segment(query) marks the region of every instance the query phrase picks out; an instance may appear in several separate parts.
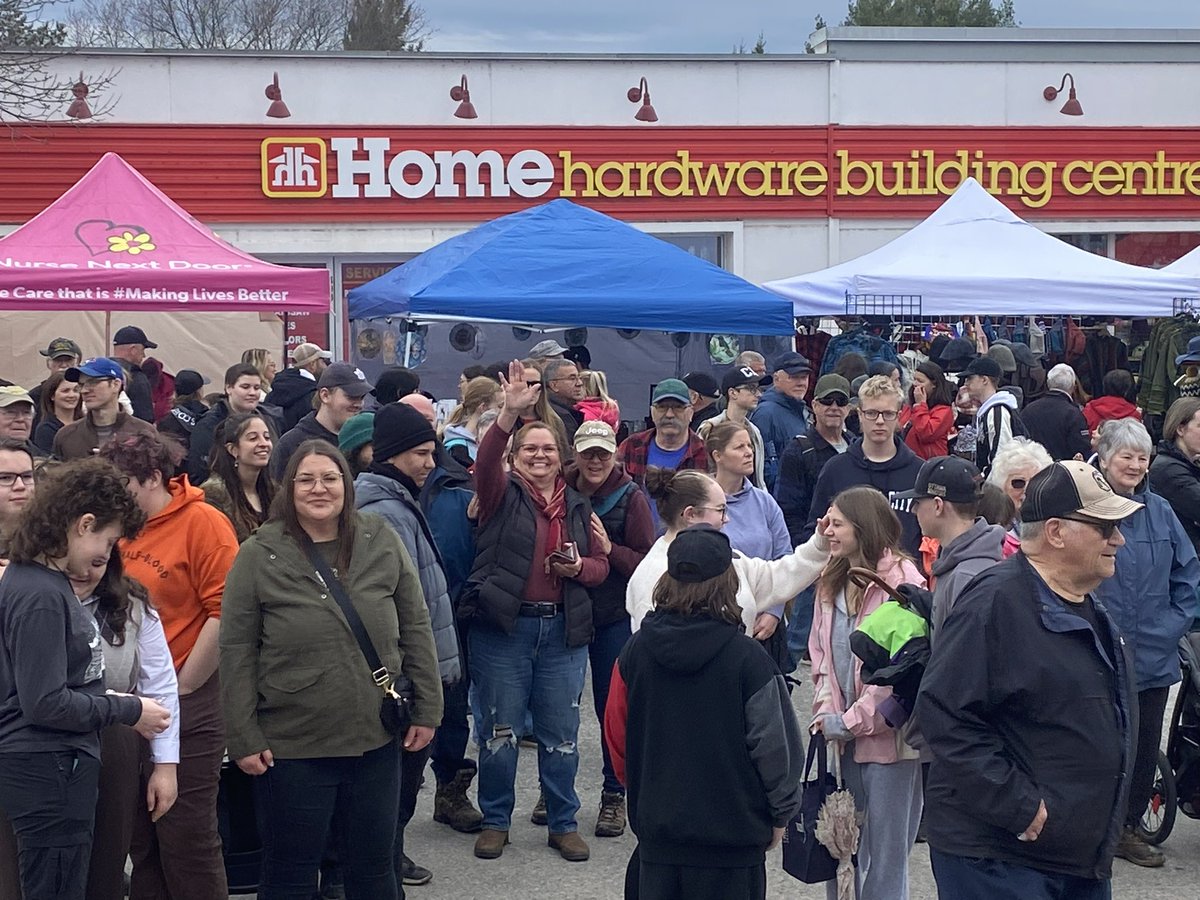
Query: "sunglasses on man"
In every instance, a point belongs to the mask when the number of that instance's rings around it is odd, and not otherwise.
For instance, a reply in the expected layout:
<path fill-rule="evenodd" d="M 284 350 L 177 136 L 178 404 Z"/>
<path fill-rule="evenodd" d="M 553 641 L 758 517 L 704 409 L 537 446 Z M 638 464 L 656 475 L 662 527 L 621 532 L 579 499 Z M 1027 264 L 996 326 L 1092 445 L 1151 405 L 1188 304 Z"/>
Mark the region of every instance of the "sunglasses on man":
<path fill-rule="evenodd" d="M 827 407 L 831 406 L 844 407 L 849 404 L 849 398 L 841 394 L 834 394 L 822 398 L 818 398 L 816 402 Z"/>

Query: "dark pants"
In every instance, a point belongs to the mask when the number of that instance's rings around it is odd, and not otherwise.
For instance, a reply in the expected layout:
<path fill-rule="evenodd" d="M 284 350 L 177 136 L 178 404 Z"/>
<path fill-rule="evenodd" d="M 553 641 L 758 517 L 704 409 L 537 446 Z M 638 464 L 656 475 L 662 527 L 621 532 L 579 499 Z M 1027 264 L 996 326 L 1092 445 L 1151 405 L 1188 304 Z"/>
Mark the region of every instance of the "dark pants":
<path fill-rule="evenodd" d="M 101 730 L 101 767 L 95 823 L 95 835 L 90 857 L 87 885 L 87 900 L 125 900 L 123 879 L 126 859 L 131 845 L 134 819 L 139 806 L 145 808 L 145 794 L 140 789 L 140 763 L 143 741 L 130 726 L 114 725 Z"/>
<path fill-rule="evenodd" d="M 20 882 L 25 900 L 83 900 L 86 896 L 87 870 L 91 846 L 100 768 L 100 759 L 72 750 L 50 752 L 3 754 L 0 758 L 0 805 L 12 823 L 18 850 Z"/>
<path fill-rule="evenodd" d="M 765 900 L 767 888 L 765 862 L 745 868 L 727 868 L 697 867 L 655 864 L 640 860 L 638 887 L 638 900 Z"/>
<path fill-rule="evenodd" d="M 1106 879 L 1096 880 L 1044 872 L 1023 866 L 997 860 L 968 858 L 942 853 L 931 848 L 930 858 L 940 900 L 1111 900 L 1111 882 Z"/>
<path fill-rule="evenodd" d="M 1144 813 L 1151 796 L 1161 739 L 1164 715 L 1169 693 L 1169 687 L 1145 689 L 1138 692 L 1138 728 L 1135 755 L 1132 771 L 1127 823 L 1131 827 L 1137 824 Z"/>
<path fill-rule="evenodd" d="M 631 635 L 631 625 L 628 617 L 623 617 L 617 622 L 596 628 L 594 636 L 589 648 L 589 656 L 592 672 L 592 683 L 594 706 L 600 727 L 600 739 L 603 762 L 603 791 L 625 794 L 625 788 L 616 777 L 604 735 L 604 718 L 614 663 Z"/>
<path fill-rule="evenodd" d="M 414 815 L 423 774 L 430 757 L 430 747 L 420 751 L 411 752 L 400 749 L 400 774 L 399 797 L 394 856 L 394 866 L 398 887 L 398 894 L 402 899 L 405 895 L 402 880 L 403 857 L 405 852 L 404 843 L 404 830 Z"/>
<path fill-rule="evenodd" d="M 130 855 L 133 861 L 130 900 L 227 900 L 228 892 L 216 811 L 220 772 L 225 744 L 219 697 L 219 678 L 215 673 L 203 687 L 180 698 L 180 762 L 177 770 L 178 798 L 173 807 L 154 824 L 144 802 L 137 804 Z M 143 743 L 140 791 L 144 798 L 148 779 L 153 767 L 149 757 L 149 744 Z"/>
<path fill-rule="evenodd" d="M 263 818 L 261 827 L 265 853 L 263 879 L 258 892 L 259 900 L 310 900 L 316 891 L 318 872 L 331 824 L 336 822 L 347 900 L 396 900 L 398 893 L 393 861 L 399 793 L 398 744 L 394 741 L 358 757 L 279 759 L 256 782 Z"/>
<path fill-rule="evenodd" d="M 433 772 L 438 783 L 443 784 L 453 780 L 459 770 L 466 769 L 476 770 L 476 762 L 465 757 L 470 735 L 470 728 L 468 723 L 469 703 L 469 680 L 464 673 L 464 677 L 454 684 L 443 684 L 444 713 L 442 721 L 430 746 Z"/>

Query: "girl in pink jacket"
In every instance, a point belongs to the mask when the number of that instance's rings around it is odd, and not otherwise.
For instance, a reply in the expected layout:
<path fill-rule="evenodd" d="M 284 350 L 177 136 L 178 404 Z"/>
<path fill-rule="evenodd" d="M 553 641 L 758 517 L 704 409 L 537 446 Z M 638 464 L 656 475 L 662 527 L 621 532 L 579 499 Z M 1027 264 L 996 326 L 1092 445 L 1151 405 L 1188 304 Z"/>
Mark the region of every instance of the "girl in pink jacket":
<path fill-rule="evenodd" d="M 858 900 L 908 900 L 908 858 L 916 837 L 922 809 L 921 771 L 918 756 L 884 720 L 879 707 L 891 694 L 891 687 L 863 685 L 860 662 L 850 649 L 850 633 L 888 598 L 880 587 L 859 588 L 847 576 L 851 566 L 873 570 L 889 585 L 909 584 L 926 585 L 918 567 L 900 551 L 901 525 L 882 493 L 864 485 L 845 491 L 833 499 L 822 533 L 830 540 L 830 561 L 817 584 L 813 624 L 809 640 L 814 690 L 812 731 L 822 731 L 841 756 L 843 776 L 864 816 L 856 871 Z M 830 899 L 837 896 L 833 881 L 827 887 Z"/>

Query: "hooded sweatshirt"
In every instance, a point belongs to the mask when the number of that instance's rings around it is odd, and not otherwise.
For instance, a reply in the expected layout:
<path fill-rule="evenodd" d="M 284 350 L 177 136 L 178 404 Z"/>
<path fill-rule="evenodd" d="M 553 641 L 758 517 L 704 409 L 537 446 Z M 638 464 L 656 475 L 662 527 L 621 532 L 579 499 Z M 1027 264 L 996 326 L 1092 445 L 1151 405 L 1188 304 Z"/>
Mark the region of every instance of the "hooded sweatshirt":
<path fill-rule="evenodd" d="M 211 618 L 219 619 L 226 577 L 238 552 L 238 541 L 232 525 L 223 513 L 207 503 L 202 489 L 189 485 L 185 475 L 168 482 L 171 499 L 167 506 L 151 517 L 135 539 L 121 541 L 121 552 L 127 575 L 146 585 L 152 602 L 160 617 L 177 672 L 182 668 L 206 622 Z"/>
<path fill-rule="evenodd" d="M 975 464 L 986 477 L 998 450 L 1013 439 L 1012 418 L 1019 406 L 1017 398 L 1006 390 L 999 390 L 980 405 L 976 415 L 975 423 L 978 435 L 977 439 Z M 997 415 L 991 410 L 1001 408 L 997 424 Z"/>
<path fill-rule="evenodd" d="M 1083 409 L 1083 414 L 1090 432 L 1094 434 L 1103 422 L 1123 418 L 1134 418 L 1141 421 L 1142 417 L 1142 412 L 1135 404 L 1121 397 L 1111 396 L 1101 396 L 1087 403 Z"/>
<path fill-rule="evenodd" d="M 800 806 L 804 757 L 801 735 L 785 682 L 765 652 L 735 624 L 669 612 L 653 612 L 623 650 L 613 672 L 605 718 L 605 737 L 617 777 L 627 785 L 631 828 L 638 837 L 640 858 L 649 863 L 705 867 L 747 867 L 762 864 L 772 827 L 784 827 Z"/>
<path fill-rule="evenodd" d="M 290 366 L 276 375 L 266 399 L 266 403 L 283 409 L 279 426 L 281 433 L 291 430 L 304 416 L 313 411 L 312 396 L 317 391 L 317 379 L 307 372 Z"/>
<path fill-rule="evenodd" d="M 1000 526 L 991 525 L 980 517 L 969 529 L 942 548 L 931 566 L 931 573 L 935 581 L 933 591 L 932 642 L 936 637 L 946 617 L 967 585 L 976 575 L 1002 560 L 1004 547 L 1005 529 Z"/>
<path fill-rule="evenodd" d="M 873 462 L 865 456 L 861 439 L 854 441 L 845 452 L 830 460 L 822 470 L 815 487 L 805 532 L 812 533 L 818 520 L 825 515 L 834 498 L 841 492 L 855 486 L 874 487 L 890 499 L 892 494 L 912 489 L 923 462 L 907 445 L 895 436 L 896 454 L 886 462 Z M 910 510 L 911 501 L 893 501 L 893 506 L 903 528 L 902 547 L 908 555 L 915 559 L 920 559 L 921 531 L 915 516 Z"/>
<path fill-rule="evenodd" d="M 765 392 L 755 410 L 750 413 L 750 419 L 757 427 L 761 433 L 764 444 L 766 485 L 769 490 L 773 488 L 780 458 L 792 439 L 807 432 L 812 420 L 812 413 L 805 402 L 788 397 L 773 387 Z"/>

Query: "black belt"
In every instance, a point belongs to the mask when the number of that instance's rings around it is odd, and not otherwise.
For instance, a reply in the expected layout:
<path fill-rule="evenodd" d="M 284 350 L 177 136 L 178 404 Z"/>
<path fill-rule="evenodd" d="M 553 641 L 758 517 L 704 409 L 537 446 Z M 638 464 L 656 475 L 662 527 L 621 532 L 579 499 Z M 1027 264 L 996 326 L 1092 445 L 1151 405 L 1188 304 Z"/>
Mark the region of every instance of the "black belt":
<path fill-rule="evenodd" d="M 519 616 L 551 618 L 557 615 L 562 609 L 561 604 L 546 602 L 535 603 L 529 602 L 521 602 L 519 610 Z"/>

